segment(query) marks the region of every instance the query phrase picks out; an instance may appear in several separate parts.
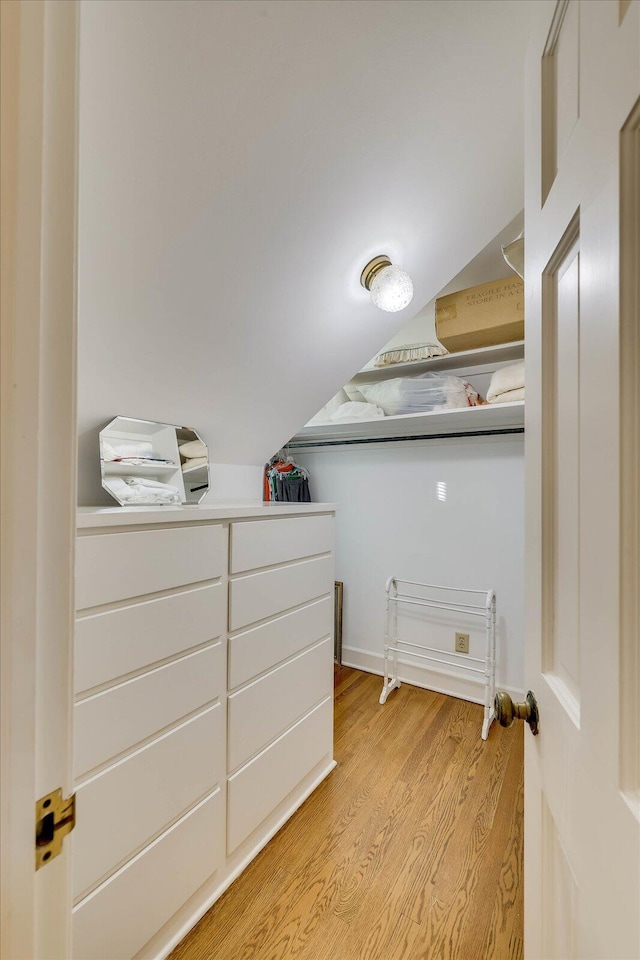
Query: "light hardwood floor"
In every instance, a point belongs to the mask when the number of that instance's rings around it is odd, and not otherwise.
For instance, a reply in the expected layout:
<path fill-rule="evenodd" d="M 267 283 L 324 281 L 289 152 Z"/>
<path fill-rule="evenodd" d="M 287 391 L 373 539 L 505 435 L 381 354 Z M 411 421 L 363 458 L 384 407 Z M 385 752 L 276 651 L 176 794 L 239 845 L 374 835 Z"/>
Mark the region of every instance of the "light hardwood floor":
<path fill-rule="evenodd" d="M 406 685 L 391 694 L 385 706 L 378 706 L 381 679 L 349 668 L 336 670 L 335 755 L 339 765 L 174 951 L 169 960 L 443 960 L 519 960 L 522 956 L 523 748 L 522 723 L 506 731 L 493 724 L 487 742 L 480 741 L 482 707 Z"/>

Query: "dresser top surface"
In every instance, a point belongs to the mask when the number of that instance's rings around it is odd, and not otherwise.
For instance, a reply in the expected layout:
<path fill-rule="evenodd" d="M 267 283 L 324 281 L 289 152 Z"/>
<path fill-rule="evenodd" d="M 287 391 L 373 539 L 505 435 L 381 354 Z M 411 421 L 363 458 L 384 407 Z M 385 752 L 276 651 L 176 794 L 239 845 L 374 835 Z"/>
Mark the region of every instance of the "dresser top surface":
<path fill-rule="evenodd" d="M 78 507 L 77 512 L 77 529 L 91 528 L 151 525 L 178 523 L 189 523 L 201 521 L 257 519 L 312 515 L 322 513 L 333 513 L 339 505 L 331 503 L 264 503 L 257 501 L 220 500 L 196 505 L 166 506 L 90 507 Z"/>

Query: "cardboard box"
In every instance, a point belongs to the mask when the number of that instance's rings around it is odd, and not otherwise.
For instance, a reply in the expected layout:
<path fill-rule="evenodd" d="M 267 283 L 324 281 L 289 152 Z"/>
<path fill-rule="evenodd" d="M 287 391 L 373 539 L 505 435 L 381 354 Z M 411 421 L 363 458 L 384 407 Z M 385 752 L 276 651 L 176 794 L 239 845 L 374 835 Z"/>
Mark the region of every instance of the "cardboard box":
<path fill-rule="evenodd" d="M 518 276 L 511 276 L 467 289 L 436 299 L 436 333 L 439 341 L 452 353 L 481 348 L 524 339 L 524 283 Z"/>

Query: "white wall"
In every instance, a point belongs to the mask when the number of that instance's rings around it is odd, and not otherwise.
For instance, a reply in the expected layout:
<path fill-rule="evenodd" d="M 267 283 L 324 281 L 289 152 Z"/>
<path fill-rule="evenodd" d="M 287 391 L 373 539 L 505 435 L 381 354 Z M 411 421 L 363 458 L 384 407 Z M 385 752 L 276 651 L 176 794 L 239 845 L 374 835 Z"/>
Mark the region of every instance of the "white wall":
<path fill-rule="evenodd" d="M 500 686 L 512 692 L 523 692 L 524 439 L 520 436 L 406 442 L 329 448 L 295 455 L 311 472 L 312 498 L 340 504 L 337 520 L 336 579 L 344 581 L 344 662 L 377 672 L 382 670 L 385 581 L 391 574 L 420 581 L 497 590 L 498 626 L 497 678 Z M 428 635 L 435 645 L 451 651 L 456 628 L 471 633 L 471 655 L 484 656 L 484 635 L 472 621 L 467 624 L 458 616 L 424 618 L 425 607 L 400 623 L 406 639 Z M 443 691 L 480 700 L 483 689 L 455 678 L 419 669 L 405 669 L 405 678 Z M 443 488 L 446 484 L 446 500 L 441 499 Z"/>
<path fill-rule="evenodd" d="M 209 443 L 213 462 L 258 465 L 285 441 L 522 208 L 522 73 L 529 5 L 521 0 L 485 0 L 481 3 L 444 3 L 437 0 L 308 0 L 304 2 L 209 0 L 84 0 L 81 8 L 79 162 L 79 502 L 100 501 L 97 430 L 116 414 L 195 426 Z M 386 314 L 373 307 L 358 278 L 367 260 L 384 251 L 415 278 L 415 302 L 401 314 Z"/>

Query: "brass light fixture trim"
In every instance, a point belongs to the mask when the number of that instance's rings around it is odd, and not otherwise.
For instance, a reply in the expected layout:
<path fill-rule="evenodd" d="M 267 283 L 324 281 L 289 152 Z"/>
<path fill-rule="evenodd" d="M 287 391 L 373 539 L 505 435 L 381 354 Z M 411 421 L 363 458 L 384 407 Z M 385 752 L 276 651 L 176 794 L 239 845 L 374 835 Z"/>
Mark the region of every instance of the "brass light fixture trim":
<path fill-rule="evenodd" d="M 392 265 L 391 261 L 387 255 L 379 255 L 368 262 L 362 272 L 360 280 L 361 284 L 365 289 L 370 290 L 371 284 L 376 275 L 385 268 Z"/>

